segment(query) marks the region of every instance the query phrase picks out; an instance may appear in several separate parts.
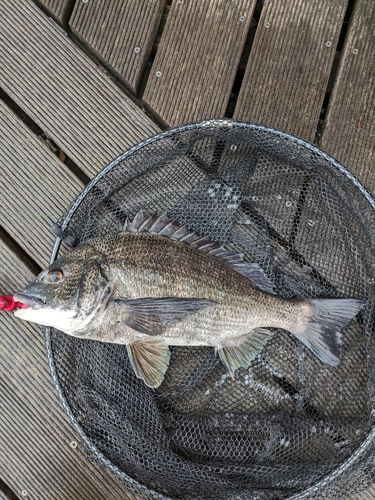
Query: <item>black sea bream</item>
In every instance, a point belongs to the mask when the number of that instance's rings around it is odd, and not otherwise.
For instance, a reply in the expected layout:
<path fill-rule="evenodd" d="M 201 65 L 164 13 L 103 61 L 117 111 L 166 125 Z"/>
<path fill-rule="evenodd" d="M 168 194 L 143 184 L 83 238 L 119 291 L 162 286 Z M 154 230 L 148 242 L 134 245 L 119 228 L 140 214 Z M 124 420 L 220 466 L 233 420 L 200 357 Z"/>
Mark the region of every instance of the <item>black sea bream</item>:
<path fill-rule="evenodd" d="M 55 328 L 76 337 L 126 345 L 131 362 L 136 374 L 150 387 L 158 387 L 161 383 L 168 366 L 170 356 L 169 345 L 214 347 L 230 374 L 240 367 L 247 367 L 275 333 L 268 328 L 280 328 L 288 331 L 306 345 L 323 363 L 334 366 L 340 362 L 341 330 L 364 306 L 363 302 L 353 299 L 286 299 L 274 293 L 272 284 L 258 265 L 244 262 L 241 256 L 180 227 L 165 216 L 145 218 L 141 210 L 131 222 L 127 222 L 123 232 L 87 240 L 48 267 L 29 285 L 13 298 L 31 307 L 14 312 L 17 317 Z"/>

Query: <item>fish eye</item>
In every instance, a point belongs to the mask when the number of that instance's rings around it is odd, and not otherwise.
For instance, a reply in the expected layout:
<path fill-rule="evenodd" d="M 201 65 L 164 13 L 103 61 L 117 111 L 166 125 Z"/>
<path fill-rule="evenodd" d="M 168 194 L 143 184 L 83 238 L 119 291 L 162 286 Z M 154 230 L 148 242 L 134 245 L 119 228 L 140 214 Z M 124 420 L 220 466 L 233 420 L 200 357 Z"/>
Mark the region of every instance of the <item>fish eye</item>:
<path fill-rule="evenodd" d="M 47 280 L 52 283 L 56 283 L 62 280 L 64 276 L 64 275 L 61 269 L 55 269 L 48 272 L 47 276 Z"/>

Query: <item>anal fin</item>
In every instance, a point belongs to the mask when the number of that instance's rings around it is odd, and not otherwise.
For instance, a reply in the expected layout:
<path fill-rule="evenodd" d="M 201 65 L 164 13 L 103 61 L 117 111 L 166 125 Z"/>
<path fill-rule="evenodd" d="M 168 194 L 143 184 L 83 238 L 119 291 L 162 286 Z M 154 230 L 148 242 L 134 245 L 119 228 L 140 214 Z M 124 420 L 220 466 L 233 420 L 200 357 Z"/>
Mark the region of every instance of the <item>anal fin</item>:
<path fill-rule="evenodd" d="M 148 387 L 155 388 L 159 387 L 163 380 L 164 376 L 169 364 L 170 356 L 170 351 L 167 344 L 163 339 L 150 338 L 146 338 L 127 345 L 127 351 L 132 366 L 137 377 L 142 379 Z"/>
<path fill-rule="evenodd" d="M 259 329 L 252 330 L 241 344 L 234 346 L 221 347 L 216 349 L 222 362 L 227 369 L 229 373 L 233 374 L 238 368 L 242 367 L 247 368 L 264 347 L 274 334 L 268 329 L 259 328 Z"/>

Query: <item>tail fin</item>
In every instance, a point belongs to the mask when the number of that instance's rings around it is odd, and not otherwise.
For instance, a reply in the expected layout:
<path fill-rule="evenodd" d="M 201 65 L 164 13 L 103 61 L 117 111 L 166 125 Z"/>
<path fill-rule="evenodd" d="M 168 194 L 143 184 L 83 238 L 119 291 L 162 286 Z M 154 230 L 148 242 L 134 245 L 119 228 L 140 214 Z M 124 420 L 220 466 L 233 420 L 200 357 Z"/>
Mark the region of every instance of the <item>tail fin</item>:
<path fill-rule="evenodd" d="M 340 360 L 342 339 L 341 331 L 355 316 L 364 307 L 365 303 L 359 300 L 353 299 L 313 299 L 308 301 L 313 309 L 310 319 L 305 329 L 302 333 L 294 333 L 295 336 L 319 358 L 324 363 L 331 366 L 335 366 L 339 364 Z"/>

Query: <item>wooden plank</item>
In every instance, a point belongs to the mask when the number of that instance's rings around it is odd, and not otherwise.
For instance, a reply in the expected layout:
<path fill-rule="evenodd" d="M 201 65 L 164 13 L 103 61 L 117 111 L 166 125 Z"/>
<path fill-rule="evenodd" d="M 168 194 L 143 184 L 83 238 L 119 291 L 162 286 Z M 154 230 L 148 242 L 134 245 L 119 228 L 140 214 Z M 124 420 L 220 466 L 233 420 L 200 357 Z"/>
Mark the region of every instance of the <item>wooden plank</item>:
<path fill-rule="evenodd" d="M 123 485 L 101 468 L 88 460 L 83 453 L 80 438 L 72 427 L 59 401 L 53 385 L 46 358 L 43 334 L 40 328 L 17 319 L 9 313 L 0 312 L 0 400 L 0 465 L 2 480 L 21 498 L 23 489 L 28 493 L 27 498 L 39 498 L 45 500 L 79 500 L 83 499 L 98 500 L 135 499 Z M 32 274 L 5 243 L 0 240 L 0 293 L 12 293 L 22 288 L 33 278 Z M 79 444 L 75 449 L 71 445 L 73 440 Z"/>
<path fill-rule="evenodd" d="M 242 51 L 246 38 L 255 4 L 255 0 L 238 0 L 234 2 L 205 0 L 198 2 L 191 0 L 173 1 L 143 98 L 145 106 L 163 122 L 171 126 L 200 119 L 224 117 Z"/>
<path fill-rule="evenodd" d="M 136 94 L 138 92 L 142 77 L 149 58 L 158 27 L 166 0 L 113 0 L 109 2 L 105 0 L 92 0 L 88 2 L 77 1 L 69 24 L 73 32 L 91 51 L 114 71 L 116 75 L 120 77 L 131 91 Z"/>
<path fill-rule="evenodd" d="M 348 500 L 373 500 L 375 497 L 375 487 L 373 484 L 371 487 L 362 492 L 348 496 Z"/>
<path fill-rule="evenodd" d="M 375 158 L 374 142 L 375 130 L 375 61 L 374 57 L 375 49 L 375 4 L 370 0 L 356 2 L 346 39 L 337 75 L 329 105 L 320 146 L 348 166 L 351 171 L 375 194 L 375 178 L 374 174 Z"/>
<path fill-rule="evenodd" d="M 63 25 L 67 24 L 68 18 L 70 14 L 75 0 L 36 0 L 36 2 L 46 9 L 47 12 L 58 22 Z"/>
<path fill-rule="evenodd" d="M 2 70 L 0 74 L 0 85 L 29 116 L 68 154 L 87 175 L 92 176 L 111 160 L 133 145 L 159 131 L 157 127 L 120 89 L 61 32 L 30 0 L 3 0 L 0 4 L 0 42 L 2 50 Z"/>
<path fill-rule="evenodd" d="M 6 494 L 0 490 L 0 500 L 10 500 L 8 495 L 7 497 Z"/>
<path fill-rule="evenodd" d="M 259 123 L 285 130 L 308 140 L 313 141 L 333 61 L 342 23 L 344 18 L 347 0 L 293 0 L 286 2 L 271 0 L 264 4 L 234 114 L 235 119 Z"/>
<path fill-rule="evenodd" d="M 3 188 L 0 192 L 0 202 L 1 224 L 13 238 L 41 267 L 45 267 L 49 261 L 55 238 L 48 228 L 64 213 L 76 196 L 84 186 L 53 153 L 24 124 L 4 103 L 0 100 L 0 183 Z"/>

